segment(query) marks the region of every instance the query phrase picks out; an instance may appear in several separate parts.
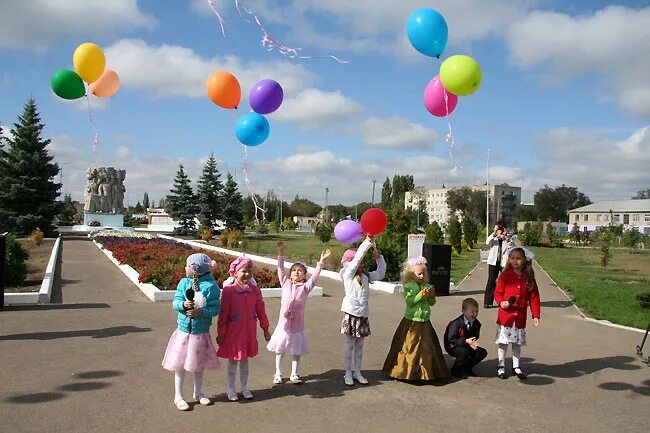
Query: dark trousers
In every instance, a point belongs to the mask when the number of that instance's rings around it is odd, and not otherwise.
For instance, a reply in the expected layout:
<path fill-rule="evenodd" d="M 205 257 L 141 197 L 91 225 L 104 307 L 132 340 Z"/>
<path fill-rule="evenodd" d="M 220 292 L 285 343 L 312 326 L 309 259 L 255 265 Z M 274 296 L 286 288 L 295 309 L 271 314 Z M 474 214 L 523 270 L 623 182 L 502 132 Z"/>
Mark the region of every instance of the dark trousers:
<path fill-rule="evenodd" d="M 450 355 L 455 357 L 455 364 L 451 367 L 455 370 L 461 370 L 469 371 L 487 356 L 487 351 L 481 347 L 475 350 L 472 347 L 465 343 L 465 344 L 451 348 L 447 351 Z"/>
<path fill-rule="evenodd" d="M 501 270 L 500 264 L 495 265 L 489 265 L 488 275 L 488 279 L 485 290 L 484 297 L 484 306 L 492 306 L 494 301 L 494 293 L 497 279 Z"/>

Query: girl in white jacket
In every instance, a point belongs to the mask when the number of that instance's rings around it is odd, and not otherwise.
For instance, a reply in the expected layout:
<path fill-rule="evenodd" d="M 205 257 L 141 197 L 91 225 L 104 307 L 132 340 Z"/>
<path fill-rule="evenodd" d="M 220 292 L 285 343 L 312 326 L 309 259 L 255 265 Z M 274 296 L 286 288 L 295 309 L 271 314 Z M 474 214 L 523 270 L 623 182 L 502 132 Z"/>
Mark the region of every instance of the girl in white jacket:
<path fill-rule="evenodd" d="M 379 280 L 385 276 L 386 264 L 382 255 L 375 248 L 373 256 L 377 264 L 377 270 L 368 273 L 363 271 L 363 258 L 373 244 L 372 237 L 368 236 L 357 249 L 348 249 L 344 254 L 341 260 L 342 268 L 340 272 L 344 286 L 345 294 L 342 303 L 341 310 L 344 314 L 341 326 L 341 333 L 345 335 L 344 356 L 344 366 L 345 372 L 344 381 L 346 385 L 352 386 L 355 380 L 362 384 L 368 384 L 367 380 L 362 374 L 361 369 L 364 339 L 371 334 L 368 317 L 369 282 Z M 352 353 L 354 349 L 355 367 L 354 374 L 352 370 Z"/>

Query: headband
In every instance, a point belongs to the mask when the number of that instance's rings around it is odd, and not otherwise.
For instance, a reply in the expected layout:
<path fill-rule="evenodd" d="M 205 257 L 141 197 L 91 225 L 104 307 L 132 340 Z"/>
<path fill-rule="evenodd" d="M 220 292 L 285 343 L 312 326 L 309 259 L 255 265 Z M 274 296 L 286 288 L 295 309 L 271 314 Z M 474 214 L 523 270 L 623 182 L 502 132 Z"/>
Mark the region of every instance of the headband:
<path fill-rule="evenodd" d="M 427 264 L 427 261 L 425 257 L 421 256 L 417 257 L 414 257 L 410 258 L 406 261 L 408 266 L 425 265 Z"/>
<path fill-rule="evenodd" d="M 348 262 L 352 261 L 355 255 L 357 250 L 355 249 L 350 249 L 346 250 L 341 259 L 341 265 L 345 265 Z"/>

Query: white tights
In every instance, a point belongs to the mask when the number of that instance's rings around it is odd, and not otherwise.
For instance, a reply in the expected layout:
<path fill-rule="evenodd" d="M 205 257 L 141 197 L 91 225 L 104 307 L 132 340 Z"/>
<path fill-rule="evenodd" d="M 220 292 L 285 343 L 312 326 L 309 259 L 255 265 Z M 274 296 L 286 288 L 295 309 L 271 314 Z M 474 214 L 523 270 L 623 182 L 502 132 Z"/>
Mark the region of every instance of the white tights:
<path fill-rule="evenodd" d="M 237 366 L 239 363 L 240 381 L 241 391 L 248 390 L 248 381 L 249 367 L 248 358 L 240 361 L 232 360 L 228 360 L 227 373 L 227 389 L 229 393 L 235 393 L 235 383 Z"/>
<path fill-rule="evenodd" d="M 355 372 L 360 374 L 361 370 L 363 353 L 363 347 L 365 338 L 359 337 L 353 337 L 349 335 L 345 335 L 344 346 L 344 364 L 345 374 L 352 374 L 352 352 L 354 351 L 355 368 Z"/>
<path fill-rule="evenodd" d="M 183 386 L 185 375 L 185 370 L 175 371 L 175 378 L 174 382 L 175 386 L 175 394 L 174 401 L 183 400 L 182 393 Z M 194 377 L 194 395 L 200 398 L 203 394 L 202 393 L 203 371 L 197 371 L 193 373 Z"/>
<path fill-rule="evenodd" d="M 300 355 L 293 355 L 291 366 L 291 376 L 298 376 L 298 371 L 300 363 Z M 274 374 L 281 376 L 282 374 L 282 363 L 284 358 L 284 354 L 276 353 L 276 373 Z"/>
<path fill-rule="evenodd" d="M 521 345 L 512 343 L 513 368 L 516 369 L 520 367 Z M 505 368 L 505 358 L 508 346 L 507 344 L 503 344 L 499 343 L 498 346 L 498 364 L 499 368 Z"/>

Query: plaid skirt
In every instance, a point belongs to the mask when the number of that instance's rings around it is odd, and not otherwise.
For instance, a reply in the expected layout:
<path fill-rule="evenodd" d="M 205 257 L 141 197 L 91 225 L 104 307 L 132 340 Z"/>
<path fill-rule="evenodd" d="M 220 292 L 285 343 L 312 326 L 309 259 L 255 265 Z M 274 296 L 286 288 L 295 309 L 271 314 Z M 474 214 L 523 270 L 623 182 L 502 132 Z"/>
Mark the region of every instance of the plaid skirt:
<path fill-rule="evenodd" d="M 362 338 L 371 335 L 368 317 L 359 317 L 345 313 L 343 318 L 341 324 L 340 330 L 342 334 L 349 335 L 353 337 L 360 337 Z"/>

